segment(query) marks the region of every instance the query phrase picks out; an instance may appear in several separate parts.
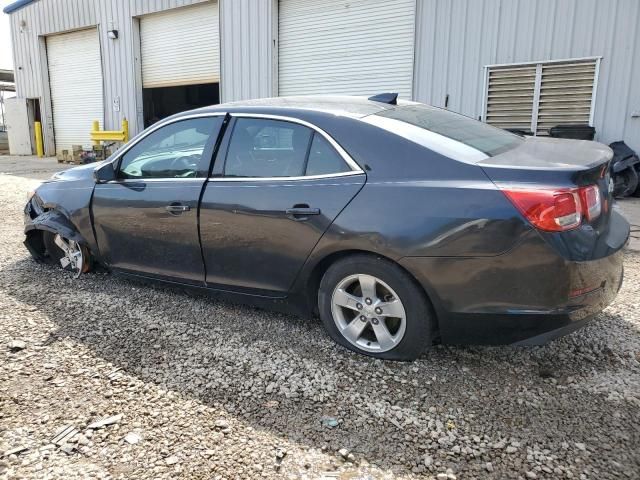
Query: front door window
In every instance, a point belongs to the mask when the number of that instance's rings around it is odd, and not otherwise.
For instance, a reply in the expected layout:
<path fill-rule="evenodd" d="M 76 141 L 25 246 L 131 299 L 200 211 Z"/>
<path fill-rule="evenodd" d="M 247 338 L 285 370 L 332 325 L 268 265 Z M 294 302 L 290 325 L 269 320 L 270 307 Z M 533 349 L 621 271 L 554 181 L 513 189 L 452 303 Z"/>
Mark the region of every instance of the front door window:
<path fill-rule="evenodd" d="M 162 127 L 147 136 L 137 143 L 123 155 L 119 169 L 119 179 L 178 178 L 191 178 L 205 175 L 211 158 L 204 154 L 211 134 L 217 134 L 223 120 L 222 117 L 207 117 L 178 121 Z"/>

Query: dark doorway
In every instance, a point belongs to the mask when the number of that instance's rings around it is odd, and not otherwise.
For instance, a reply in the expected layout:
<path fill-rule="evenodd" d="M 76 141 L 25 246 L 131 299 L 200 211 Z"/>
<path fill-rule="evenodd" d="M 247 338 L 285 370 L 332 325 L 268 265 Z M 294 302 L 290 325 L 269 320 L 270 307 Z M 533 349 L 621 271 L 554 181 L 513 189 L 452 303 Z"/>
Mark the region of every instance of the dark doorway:
<path fill-rule="evenodd" d="M 31 141 L 32 151 L 33 156 L 36 154 L 35 127 L 35 122 L 41 122 L 40 104 L 38 98 L 31 98 L 27 100 L 27 111 L 28 121 Z M 43 141 L 44 139 L 44 132 L 40 132 L 43 134 Z"/>
<path fill-rule="evenodd" d="M 143 89 L 144 128 L 158 121 L 173 114 L 192 109 L 210 105 L 214 105 L 219 103 L 219 83 L 209 83 L 207 84 L 201 84 L 169 87 L 147 88 Z"/>

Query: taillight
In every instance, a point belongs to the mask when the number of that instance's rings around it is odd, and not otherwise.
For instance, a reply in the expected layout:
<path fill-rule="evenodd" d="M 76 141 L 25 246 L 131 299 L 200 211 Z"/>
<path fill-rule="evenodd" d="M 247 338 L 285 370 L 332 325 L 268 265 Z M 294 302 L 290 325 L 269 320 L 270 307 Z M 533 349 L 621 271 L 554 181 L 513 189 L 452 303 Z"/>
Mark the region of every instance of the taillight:
<path fill-rule="evenodd" d="M 537 189 L 503 188 L 504 192 L 518 210 L 538 229 L 555 232 L 568 230 L 578 227 L 581 223 L 583 215 L 589 222 L 597 217 L 601 211 L 600 191 L 596 185 L 570 189 Z"/>
<path fill-rule="evenodd" d="M 599 189 L 595 184 L 590 186 L 580 188 L 579 190 L 583 207 L 583 212 L 588 221 L 590 221 L 598 217 L 602 210 L 601 197 Z"/>

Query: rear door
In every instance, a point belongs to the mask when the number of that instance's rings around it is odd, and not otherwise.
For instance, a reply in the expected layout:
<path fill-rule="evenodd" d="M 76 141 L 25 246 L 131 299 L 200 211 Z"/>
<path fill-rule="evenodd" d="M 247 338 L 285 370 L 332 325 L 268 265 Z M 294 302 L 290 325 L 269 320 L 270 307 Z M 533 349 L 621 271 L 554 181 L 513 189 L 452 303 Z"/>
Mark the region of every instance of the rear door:
<path fill-rule="evenodd" d="M 338 214 L 358 192 L 365 183 L 366 176 L 344 150 L 323 132 L 304 122 L 278 117 L 242 115 L 238 114 L 227 130 L 226 140 L 214 167 L 214 177 L 207 183 L 201 203 L 200 222 L 202 244 L 206 268 L 206 282 L 208 286 L 275 296 L 285 295 L 308 256 L 320 238 Z"/>
<path fill-rule="evenodd" d="M 123 153 L 119 160 L 117 180 L 104 184 L 96 185 L 92 202 L 92 209 L 97 242 L 101 255 L 111 268 L 167 279 L 173 279 L 203 285 L 204 271 L 198 233 L 198 205 L 203 186 L 208 174 L 214 146 L 225 116 L 219 115 L 180 119 L 153 130 Z"/>

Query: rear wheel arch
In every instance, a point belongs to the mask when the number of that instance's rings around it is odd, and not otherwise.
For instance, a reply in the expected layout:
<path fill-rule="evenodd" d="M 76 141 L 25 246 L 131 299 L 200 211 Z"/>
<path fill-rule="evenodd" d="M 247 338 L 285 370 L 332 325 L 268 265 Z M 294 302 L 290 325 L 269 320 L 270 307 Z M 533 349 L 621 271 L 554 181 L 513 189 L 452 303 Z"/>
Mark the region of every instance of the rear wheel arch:
<path fill-rule="evenodd" d="M 439 339 L 440 334 L 439 319 L 430 294 L 411 272 L 402 265 L 393 259 L 381 254 L 366 250 L 350 249 L 330 253 L 317 262 L 308 276 L 306 284 L 306 300 L 309 309 L 314 315 L 318 315 L 318 299 L 320 283 L 324 275 L 331 266 L 337 262 L 346 258 L 362 256 L 372 259 L 382 259 L 393 264 L 403 271 L 412 281 L 417 288 L 421 291 L 430 307 L 432 314 L 434 331 L 433 336 L 434 339 Z"/>
<path fill-rule="evenodd" d="M 426 349 L 435 343 L 438 331 L 435 311 L 427 294 L 414 277 L 395 261 L 384 256 L 360 252 L 343 256 L 331 263 L 322 277 L 317 300 L 321 320 L 326 331 L 335 342 L 357 353 L 383 359 L 407 361 L 416 359 Z"/>

